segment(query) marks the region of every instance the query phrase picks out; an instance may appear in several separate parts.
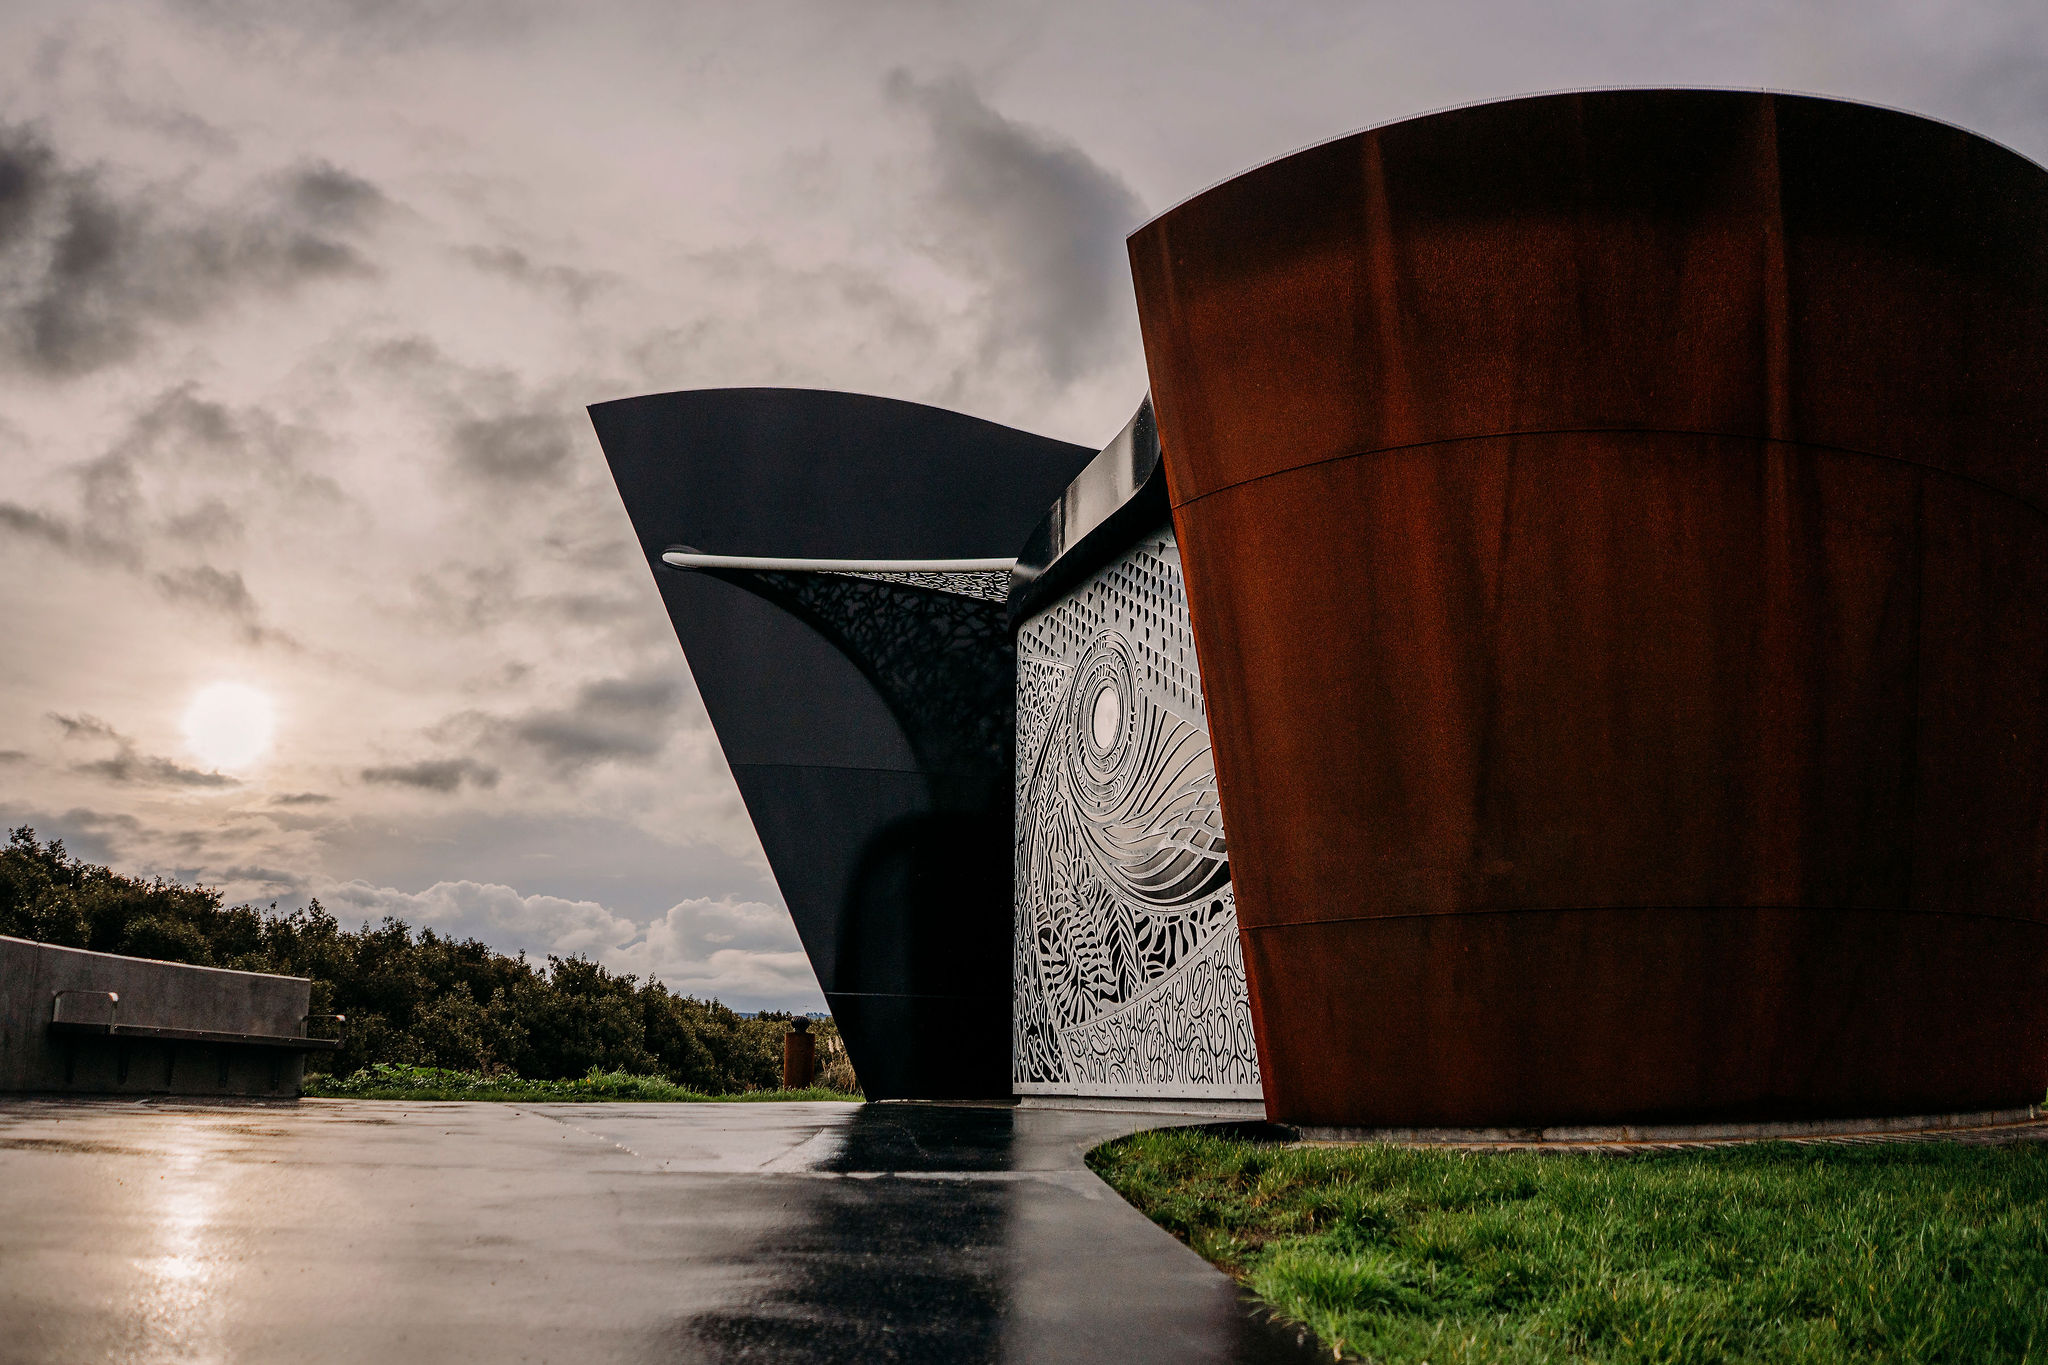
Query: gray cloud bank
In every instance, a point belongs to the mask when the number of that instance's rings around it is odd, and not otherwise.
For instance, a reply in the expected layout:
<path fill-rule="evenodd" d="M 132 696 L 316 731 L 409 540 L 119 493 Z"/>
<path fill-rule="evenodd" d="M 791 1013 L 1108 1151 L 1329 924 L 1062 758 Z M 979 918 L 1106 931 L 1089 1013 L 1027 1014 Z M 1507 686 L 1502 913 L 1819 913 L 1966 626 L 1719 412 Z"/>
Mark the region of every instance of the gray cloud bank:
<path fill-rule="evenodd" d="M 154 324 L 198 319 L 247 291 L 285 293 L 311 280 L 373 272 L 356 241 L 384 206 L 383 196 L 367 182 L 325 163 L 300 167 L 249 188 L 233 207 L 181 204 L 165 186 L 118 188 L 97 168 L 65 164 L 49 141 L 31 126 L 0 127 L 0 278 L 7 282 L 0 304 L 0 331 L 14 360 L 33 369 L 60 375 L 102 367 L 133 356 Z"/>
<path fill-rule="evenodd" d="M 465 784 L 486 789 L 497 786 L 499 770 L 466 758 L 423 760 L 408 764 L 367 767 L 361 771 L 361 779 L 367 783 L 394 785 L 441 793 L 453 793 Z"/>
<path fill-rule="evenodd" d="M 1127 184 L 1073 143 L 1005 117 L 989 106 L 966 78 L 958 74 L 926 83 L 899 69 L 887 79 L 890 96 L 922 114 L 930 130 L 933 172 L 931 250 L 987 282 L 989 319 L 981 359 L 992 362 L 1013 348 L 1027 352 L 1055 384 L 1067 384 L 1136 342 L 1123 238 L 1144 220 L 1143 206 Z"/>
<path fill-rule="evenodd" d="M 143 785 L 185 788 L 229 788 L 241 785 L 236 779 L 221 773 L 185 766 L 165 757 L 138 752 L 136 741 L 97 716 L 50 713 L 48 718 L 59 727 L 65 739 L 99 746 L 112 745 L 113 754 L 72 764 L 73 770 L 118 785 Z"/>

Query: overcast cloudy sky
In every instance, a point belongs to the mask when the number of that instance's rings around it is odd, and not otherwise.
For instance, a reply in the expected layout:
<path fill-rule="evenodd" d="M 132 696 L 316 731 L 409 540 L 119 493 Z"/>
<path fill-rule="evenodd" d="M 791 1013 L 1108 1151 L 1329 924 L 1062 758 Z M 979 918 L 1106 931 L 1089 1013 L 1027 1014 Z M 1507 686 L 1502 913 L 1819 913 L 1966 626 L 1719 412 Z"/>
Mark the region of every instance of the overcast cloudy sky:
<path fill-rule="evenodd" d="M 581 409 L 629 393 L 732 384 L 813 385 L 928 401 L 1090 445 L 1112 436 L 1145 388 L 1121 238 L 1148 216 L 1263 159 L 1373 123 L 1490 97 L 1601 84 L 1762 85 L 1861 98 L 1956 121 L 2041 160 L 2048 152 L 2048 7 L 2041 4 L 1457 3 L 1206 4 L 682 3 L 539 5 L 507 0 L 189 0 L 126 4 L 8 0 L 0 24 L 0 815 L 120 869 L 216 883 L 230 898 L 293 906 L 316 894 L 347 920 L 394 915 L 533 953 L 574 951 L 742 1006 L 821 1004 Z M 189 742 L 182 720 L 195 693 L 238 681 L 275 699 L 274 745 L 240 768 Z"/>

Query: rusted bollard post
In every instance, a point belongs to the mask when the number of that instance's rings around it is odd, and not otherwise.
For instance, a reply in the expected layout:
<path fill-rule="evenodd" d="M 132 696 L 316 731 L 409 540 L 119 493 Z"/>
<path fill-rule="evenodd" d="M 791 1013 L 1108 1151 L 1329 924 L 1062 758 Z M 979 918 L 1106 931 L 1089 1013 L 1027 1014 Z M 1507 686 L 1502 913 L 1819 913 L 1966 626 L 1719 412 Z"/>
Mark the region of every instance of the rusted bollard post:
<path fill-rule="evenodd" d="M 785 1090 L 808 1088 L 813 1084 L 816 1072 L 816 1040 L 810 1032 L 810 1020 L 802 1015 L 791 1019 L 791 1031 L 785 1035 L 783 1062 L 782 1085 Z"/>

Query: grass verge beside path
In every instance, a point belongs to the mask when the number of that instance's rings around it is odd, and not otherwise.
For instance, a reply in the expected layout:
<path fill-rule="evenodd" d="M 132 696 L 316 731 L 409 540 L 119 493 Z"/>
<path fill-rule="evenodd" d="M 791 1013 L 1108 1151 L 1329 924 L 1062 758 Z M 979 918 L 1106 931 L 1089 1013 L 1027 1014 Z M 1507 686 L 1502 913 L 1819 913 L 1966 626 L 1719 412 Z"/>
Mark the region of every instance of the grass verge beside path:
<path fill-rule="evenodd" d="M 2048 1362 L 2048 1143 L 1986 1148 L 1941 1143 L 1858 1146 L 1772 1144 L 1634 1156 L 1269 1146 L 1168 1129 L 1097 1147 L 1089 1164 L 1132 1203 L 1347 1358 L 1454 1365 L 1470 1362 L 1799 1362 Z"/>
<path fill-rule="evenodd" d="M 307 1097 L 324 1098 L 554 1102 L 741 1102 L 838 1101 L 858 1103 L 862 1097 L 819 1087 L 797 1090 L 765 1090 L 726 1094 L 706 1094 L 673 1084 L 659 1077 L 600 1071 L 574 1080 L 530 1080 L 508 1075 L 489 1076 L 473 1072 L 407 1065 L 375 1064 L 346 1077 L 307 1075 L 302 1091 Z"/>

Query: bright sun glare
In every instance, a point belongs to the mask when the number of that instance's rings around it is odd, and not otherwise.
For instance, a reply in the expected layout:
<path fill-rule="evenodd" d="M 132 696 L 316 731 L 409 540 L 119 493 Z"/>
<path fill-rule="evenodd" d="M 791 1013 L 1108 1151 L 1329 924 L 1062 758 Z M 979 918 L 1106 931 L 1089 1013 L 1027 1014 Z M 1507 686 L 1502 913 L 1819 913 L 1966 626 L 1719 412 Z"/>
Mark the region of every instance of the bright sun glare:
<path fill-rule="evenodd" d="M 274 706 L 268 694 L 239 682 L 214 682 L 195 693 L 182 721 L 187 746 L 202 762 L 215 769 L 240 769 L 265 756 L 272 744 L 275 722 Z"/>

